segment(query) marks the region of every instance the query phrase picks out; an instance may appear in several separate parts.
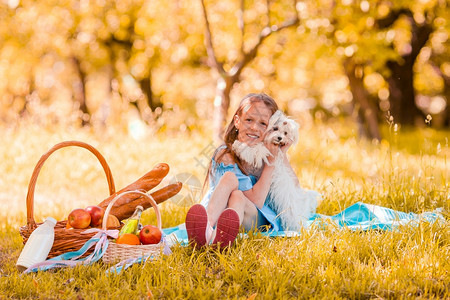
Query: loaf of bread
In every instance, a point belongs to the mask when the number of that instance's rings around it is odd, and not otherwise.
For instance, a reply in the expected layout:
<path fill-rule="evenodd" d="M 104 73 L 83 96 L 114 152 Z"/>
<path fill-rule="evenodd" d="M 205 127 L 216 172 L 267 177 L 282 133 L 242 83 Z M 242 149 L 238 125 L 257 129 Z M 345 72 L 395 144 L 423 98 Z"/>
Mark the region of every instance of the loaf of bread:
<path fill-rule="evenodd" d="M 118 195 L 124 192 L 138 190 L 138 191 L 147 192 L 158 185 L 162 180 L 169 172 L 169 165 L 165 163 L 159 163 L 150 171 L 133 183 L 124 188 L 117 192 L 111 195 L 100 203 L 97 205 L 105 209 L 112 200 Z M 137 194 L 127 194 L 117 200 L 113 207 L 119 207 L 130 202 L 139 198 Z"/>
<path fill-rule="evenodd" d="M 111 209 L 110 214 L 114 215 L 120 220 L 126 219 L 132 215 L 138 205 L 140 205 L 145 209 L 151 207 L 151 203 L 149 202 L 147 198 L 143 197 L 138 194 L 133 194 L 131 193 L 122 197 L 132 201 L 125 203 L 120 206 L 113 205 Z M 174 196 L 181 190 L 182 186 L 182 182 L 176 182 L 176 183 L 168 185 L 150 194 L 153 198 L 157 204 L 161 203 Z M 118 198 L 117 202 L 120 200 Z"/>

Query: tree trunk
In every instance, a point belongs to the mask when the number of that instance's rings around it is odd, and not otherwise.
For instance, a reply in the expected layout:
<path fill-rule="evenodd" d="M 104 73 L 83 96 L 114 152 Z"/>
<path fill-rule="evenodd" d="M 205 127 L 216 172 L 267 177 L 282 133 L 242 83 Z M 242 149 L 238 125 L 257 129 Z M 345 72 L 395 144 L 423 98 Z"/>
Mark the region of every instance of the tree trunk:
<path fill-rule="evenodd" d="M 406 18 L 410 25 L 411 34 L 410 49 L 403 54 L 400 61 L 387 61 L 386 66 L 390 69 L 391 73 L 387 80 L 389 85 L 390 99 L 390 109 L 396 123 L 408 125 L 415 125 L 417 119 L 424 119 L 424 113 L 416 106 L 415 99 L 415 93 L 413 84 L 414 64 L 418 55 L 428 40 L 430 35 L 433 31 L 433 26 L 434 18 L 429 18 L 423 23 L 417 23 L 412 13 L 409 9 L 403 8 L 398 10 L 392 10 L 385 18 L 377 20 L 377 25 L 381 28 L 385 29 L 391 26 L 402 16 Z"/>
<path fill-rule="evenodd" d="M 390 60 L 387 65 L 391 72 L 391 76 L 387 80 L 389 85 L 390 99 L 390 110 L 391 114 L 394 118 L 394 122 L 406 125 L 415 125 L 417 121 L 424 119 L 424 113 L 415 105 L 415 93 L 413 85 L 413 68 L 414 62 L 409 55 L 402 64 Z"/>
<path fill-rule="evenodd" d="M 78 103 L 78 107 L 81 112 L 81 118 L 80 116 L 82 126 L 90 125 L 91 114 L 87 106 L 86 101 L 86 90 L 85 92 L 86 75 L 81 68 L 81 64 L 78 58 L 72 57 L 73 64 L 74 64 L 78 79 L 73 83 L 73 90 L 74 102 Z"/>
<path fill-rule="evenodd" d="M 153 110 L 156 108 L 153 104 L 153 96 L 151 86 L 151 81 L 150 76 L 147 78 L 143 78 L 139 80 L 139 85 L 142 92 L 144 96 L 149 107 Z"/>
<path fill-rule="evenodd" d="M 381 140 L 381 136 L 378 124 L 378 107 L 370 101 L 368 93 L 364 86 L 363 79 L 362 81 L 363 76 L 357 76 L 357 68 L 362 67 L 355 64 L 351 59 L 347 59 L 344 63 L 344 69 L 349 80 L 349 84 L 353 97 L 353 108 L 357 110 L 357 121 L 359 125 L 360 135 L 363 135 L 368 138 L 373 139 Z"/>
<path fill-rule="evenodd" d="M 443 93 L 446 99 L 446 107 L 443 113 L 444 121 L 444 123 L 443 121 L 445 127 L 450 127 L 450 77 L 446 76 L 444 82 L 444 89 Z"/>
<path fill-rule="evenodd" d="M 28 112 L 28 107 L 30 102 L 30 98 L 34 97 L 35 94 L 37 94 L 34 77 L 34 71 L 31 71 L 29 75 L 29 87 L 28 96 L 27 94 L 24 98 L 24 104 L 23 106 L 18 113 L 20 117 L 24 117 Z"/>
<path fill-rule="evenodd" d="M 248 51 L 244 51 L 245 22 L 244 21 L 244 0 L 241 1 L 241 7 L 239 13 L 238 22 L 242 35 L 240 50 L 241 57 L 228 72 L 223 69 L 224 62 L 219 62 L 215 53 L 212 41 L 212 36 L 207 12 L 204 0 L 201 1 L 205 27 L 205 44 L 208 55 L 208 65 L 216 70 L 220 74 L 220 78 L 217 83 L 216 90 L 216 95 L 214 100 L 213 127 L 213 138 L 214 142 L 219 142 L 223 141 L 224 126 L 230 104 L 230 93 L 233 87 L 234 83 L 239 82 L 239 76 L 243 69 L 251 62 L 255 59 L 259 48 L 262 44 L 269 36 L 286 28 L 297 26 L 300 21 L 296 9 L 297 0 L 294 4 L 296 15 L 283 23 L 276 25 L 270 24 L 270 1 L 267 1 L 267 16 L 265 25 L 259 34 L 256 44 Z"/>
<path fill-rule="evenodd" d="M 405 14 L 411 26 L 411 34 L 410 49 L 409 53 L 404 54 L 401 61 L 387 61 L 387 67 L 392 71 L 388 80 L 390 95 L 391 112 L 394 118 L 398 123 L 406 125 L 415 125 L 417 121 L 421 122 L 424 118 L 424 113 L 416 106 L 415 99 L 415 93 L 413 84 L 414 78 L 414 64 L 418 55 L 428 40 L 430 35 L 433 31 L 432 23 L 417 24 L 411 12 L 407 11 Z"/>
<path fill-rule="evenodd" d="M 145 98 L 145 101 L 149 108 L 153 111 L 158 107 L 161 107 L 162 105 L 154 96 L 153 94 L 151 82 L 151 75 L 150 75 L 146 78 L 144 78 L 138 81 L 142 92 Z"/>
<path fill-rule="evenodd" d="M 228 114 L 228 110 L 230 105 L 230 95 L 233 85 L 239 80 L 235 77 L 229 76 L 221 76 L 218 81 L 216 87 L 216 95 L 214 101 L 213 121 L 213 125 L 214 143 L 223 143 L 224 128 L 226 124 Z"/>
<path fill-rule="evenodd" d="M 445 97 L 446 101 L 446 106 L 443 112 L 441 113 L 443 120 L 442 124 L 446 127 L 450 127 L 450 76 L 448 76 L 444 73 L 442 71 L 440 67 L 439 66 L 444 62 L 440 62 L 436 63 L 434 60 L 438 60 L 439 62 L 439 58 L 435 56 L 436 57 L 432 57 L 432 60 L 430 64 L 438 75 L 443 79 L 444 84 L 444 88 L 441 94 Z M 447 59 L 442 60 L 445 62 L 446 60 Z"/>

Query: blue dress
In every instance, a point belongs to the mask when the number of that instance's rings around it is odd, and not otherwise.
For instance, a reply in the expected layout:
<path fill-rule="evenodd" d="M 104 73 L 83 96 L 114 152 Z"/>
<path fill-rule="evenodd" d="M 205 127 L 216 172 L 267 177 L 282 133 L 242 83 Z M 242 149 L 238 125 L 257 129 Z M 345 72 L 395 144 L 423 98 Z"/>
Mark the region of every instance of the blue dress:
<path fill-rule="evenodd" d="M 238 190 L 245 191 L 250 190 L 256 182 L 256 178 L 252 175 L 245 175 L 240 169 L 236 163 L 234 164 L 226 165 L 223 163 L 217 163 L 213 157 L 211 167 L 211 172 L 209 180 L 209 189 L 203 199 L 201 203 L 203 206 L 207 207 L 211 196 L 219 181 L 225 172 L 233 172 L 236 176 L 239 182 Z M 263 225 L 269 225 L 269 230 L 279 231 L 282 230 L 280 223 L 280 219 L 278 218 L 276 213 L 268 206 L 265 203 L 261 209 L 256 207 L 258 211 L 258 224 Z"/>

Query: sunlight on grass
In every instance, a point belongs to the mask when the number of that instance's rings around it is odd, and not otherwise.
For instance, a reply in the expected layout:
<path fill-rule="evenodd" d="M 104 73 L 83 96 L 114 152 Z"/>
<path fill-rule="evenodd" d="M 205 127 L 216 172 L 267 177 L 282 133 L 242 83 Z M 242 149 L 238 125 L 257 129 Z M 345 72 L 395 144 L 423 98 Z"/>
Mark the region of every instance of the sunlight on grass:
<path fill-rule="evenodd" d="M 133 182 L 160 162 L 167 162 L 172 170 L 160 186 L 166 185 L 176 174 L 191 173 L 203 183 L 207 154 L 212 139 L 195 131 L 189 135 L 149 134 L 135 140 L 121 127 L 82 129 L 38 126 L 25 124 L 18 128 L 0 127 L 5 142 L 0 151 L 0 201 L 1 205 L 0 260 L 0 295 L 9 298 L 152 298 L 247 298 L 255 295 L 257 299 L 292 298 L 397 298 L 406 297 L 445 298 L 450 296 L 450 231 L 449 214 L 450 202 L 448 133 L 436 132 L 429 128 L 406 132 L 393 132 L 380 143 L 356 140 L 353 129 L 340 124 L 320 125 L 300 131 L 300 143 L 290 151 L 291 160 L 303 187 L 321 192 L 324 196 L 317 213 L 332 215 L 358 201 L 380 205 L 402 211 L 419 213 L 443 207 L 445 224 L 421 224 L 417 227 L 406 226 L 395 232 L 309 229 L 296 238 L 267 238 L 253 232 L 245 239 L 240 238 L 233 247 L 223 252 L 211 250 L 196 251 L 188 247 L 174 246 L 174 254 L 142 266 L 134 266 L 119 276 L 105 276 L 106 266 L 99 262 L 92 266 L 19 276 L 14 264 L 23 246 L 17 228 L 26 223 L 26 193 L 31 174 L 40 156 L 57 143 L 68 140 L 79 140 L 91 144 L 101 152 L 112 170 L 117 190 Z M 60 149 L 50 157 L 39 175 L 34 200 L 36 222 L 49 215 L 63 220 L 72 209 L 98 203 L 108 196 L 107 182 L 99 163 L 93 155 L 83 148 Z M 164 228 L 183 223 L 188 206 L 180 206 L 170 200 L 160 205 Z M 143 215 L 143 223 L 156 224 L 155 213 L 148 209 Z"/>

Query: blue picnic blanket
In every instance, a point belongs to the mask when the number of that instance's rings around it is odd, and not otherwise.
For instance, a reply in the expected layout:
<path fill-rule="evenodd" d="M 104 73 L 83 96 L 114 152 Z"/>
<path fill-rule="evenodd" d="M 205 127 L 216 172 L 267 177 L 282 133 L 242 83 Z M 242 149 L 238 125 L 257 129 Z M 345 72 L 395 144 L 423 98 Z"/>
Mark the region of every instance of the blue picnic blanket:
<path fill-rule="evenodd" d="M 415 226 L 422 222 L 427 222 L 431 223 L 438 222 L 444 222 L 445 220 L 442 214 L 442 209 L 437 209 L 433 211 L 418 214 L 412 213 L 407 213 L 380 206 L 357 202 L 339 213 L 335 215 L 331 216 L 320 214 L 313 214 L 308 222 L 308 227 L 315 226 L 319 226 L 322 228 L 328 228 L 332 227 L 360 231 L 375 229 L 382 230 L 393 230 L 403 225 L 410 225 Z M 179 243 L 182 245 L 188 245 L 188 239 L 187 234 L 184 223 L 177 226 L 163 229 L 169 244 L 174 244 Z M 283 236 L 296 236 L 300 234 L 299 232 L 289 231 L 273 231 L 262 232 L 262 234 L 270 237 Z"/>
<path fill-rule="evenodd" d="M 308 220 L 308 228 L 312 228 L 316 227 L 326 229 L 332 228 L 353 230 L 358 231 L 375 229 L 380 230 L 393 230 L 405 225 L 417 226 L 421 222 L 425 222 L 432 223 L 437 222 L 444 223 L 445 220 L 442 214 L 442 209 L 438 209 L 434 211 L 419 214 L 411 213 L 405 213 L 384 207 L 358 202 L 347 208 L 335 215 L 331 216 L 320 214 L 315 214 Z M 35 272 L 66 266 L 72 267 L 78 265 L 89 265 L 99 260 L 105 252 L 109 242 L 107 238 L 108 231 L 99 230 L 98 234 L 91 238 L 80 250 L 66 253 L 59 256 L 37 264 L 30 267 L 24 272 Z M 188 238 L 184 223 L 177 226 L 163 229 L 165 244 L 164 254 L 171 254 L 170 247 L 176 244 L 188 245 Z M 132 265 L 138 263 L 144 265 L 146 261 L 156 259 L 156 257 L 148 255 L 142 257 L 125 260 L 110 268 L 106 274 L 118 274 Z M 260 234 L 271 237 L 290 237 L 300 235 L 300 232 L 288 231 L 279 231 L 269 230 Z M 84 253 L 93 245 L 96 247 L 94 252 L 86 258 L 78 258 Z"/>

